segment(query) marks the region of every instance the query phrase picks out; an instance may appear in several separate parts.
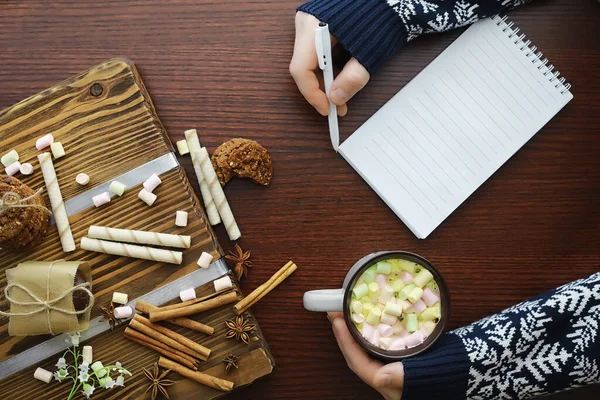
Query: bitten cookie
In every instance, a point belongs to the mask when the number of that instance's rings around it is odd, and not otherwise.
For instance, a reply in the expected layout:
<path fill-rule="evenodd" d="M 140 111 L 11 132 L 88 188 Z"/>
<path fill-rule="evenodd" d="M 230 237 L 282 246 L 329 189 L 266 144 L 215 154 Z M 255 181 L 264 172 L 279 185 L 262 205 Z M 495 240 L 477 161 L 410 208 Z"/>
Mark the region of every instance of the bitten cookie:
<path fill-rule="evenodd" d="M 257 142 L 249 139 L 237 138 L 224 143 L 216 149 L 211 159 L 220 182 L 224 186 L 234 175 L 243 178 L 248 178 L 258 184 L 266 186 L 270 184 L 273 174 L 273 169 L 272 160 L 266 149 Z"/>
<path fill-rule="evenodd" d="M 21 207 L 19 208 L 9 208 L 4 210 L 0 216 L 0 248 L 6 249 L 19 250 L 39 244 L 42 240 L 48 228 L 49 215 L 47 211 L 36 207 Z M 6 175 L 0 175 L 0 199 L 8 192 L 13 192 L 23 199 L 34 195 L 35 193 L 32 189 L 17 179 Z M 24 204 L 38 205 L 46 208 L 46 204 L 42 196 L 35 196 Z"/>

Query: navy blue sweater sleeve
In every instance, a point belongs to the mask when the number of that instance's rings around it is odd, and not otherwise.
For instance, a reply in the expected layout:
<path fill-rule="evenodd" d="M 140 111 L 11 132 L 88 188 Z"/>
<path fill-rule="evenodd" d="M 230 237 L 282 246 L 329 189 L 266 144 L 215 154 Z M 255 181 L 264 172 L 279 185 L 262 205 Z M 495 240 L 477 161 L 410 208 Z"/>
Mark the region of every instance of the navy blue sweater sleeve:
<path fill-rule="evenodd" d="M 313 15 L 321 21 L 328 23 L 330 31 L 344 47 L 351 54 L 373 75 L 403 44 L 425 33 L 446 31 L 470 24 L 480 19 L 497 14 L 507 9 L 529 2 L 531 0 L 310 0 L 297 9 Z"/>
<path fill-rule="evenodd" d="M 422 399 L 523 399 L 556 392 L 583 385 L 600 382 L 600 272 L 587 278 L 572 282 L 542 295 L 538 296 L 463 328 L 448 333 L 436 343 L 434 348 L 422 355 L 403 361 L 405 376 L 403 400 Z"/>

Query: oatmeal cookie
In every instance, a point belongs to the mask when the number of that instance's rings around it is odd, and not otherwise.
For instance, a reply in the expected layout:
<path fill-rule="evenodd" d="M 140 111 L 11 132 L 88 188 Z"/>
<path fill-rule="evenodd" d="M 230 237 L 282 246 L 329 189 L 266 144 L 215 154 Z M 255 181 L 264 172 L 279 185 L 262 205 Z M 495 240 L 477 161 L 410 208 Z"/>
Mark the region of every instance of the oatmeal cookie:
<path fill-rule="evenodd" d="M 237 176 L 243 178 L 248 178 L 258 184 L 266 186 L 270 184 L 273 174 L 273 169 L 272 160 L 266 149 L 257 142 L 249 139 L 237 138 L 224 143 L 216 149 L 212 157 L 212 162 L 220 182 L 224 186 L 232 177 Z"/>

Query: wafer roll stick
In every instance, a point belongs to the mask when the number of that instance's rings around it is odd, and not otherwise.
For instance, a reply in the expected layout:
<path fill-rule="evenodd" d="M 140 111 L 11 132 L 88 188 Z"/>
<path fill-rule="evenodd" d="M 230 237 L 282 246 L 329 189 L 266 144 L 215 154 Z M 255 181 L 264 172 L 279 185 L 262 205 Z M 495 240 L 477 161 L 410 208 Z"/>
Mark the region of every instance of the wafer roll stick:
<path fill-rule="evenodd" d="M 261 285 L 246 297 L 232 307 L 237 315 L 241 314 L 261 299 L 281 283 L 298 268 L 292 261 L 290 261 L 273 275 L 268 281 Z"/>
<path fill-rule="evenodd" d="M 231 292 L 206 301 L 184 307 L 167 310 L 150 311 L 150 321 L 154 322 L 191 315 L 216 308 L 223 305 L 232 303 L 237 301 L 237 292 Z"/>
<path fill-rule="evenodd" d="M 214 202 L 209 188 L 207 184 L 198 159 L 193 153 L 201 148 L 196 129 L 191 129 L 184 132 L 184 133 L 191 155 L 192 162 L 200 188 L 201 193 L 209 221 L 211 225 L 218 225 L 221 221 L 217 208 Z"/>
<path fill-rule="evenodd" d="M 134 322 L 142 324 L 149 328 L 154 330 L 176 341 L 190 349 L 191 349 L 197 354 L 196 358 L 199 358 L 203 360 L 207 360 L 211 352 L 211 350 L 191 340 L 186 337 L 167 328 L 163 326 L 155 324 L 151 322 L 146 318 L 138 314 L 136 314 L 131 322 Z"/>
<path fill-rule="evenodd" d="M 124 332 L 125 337 L 136 339 L 147 343 L 160 348 L 172 354 L 188 361 L 190 365 L 194 365 L 199 364 L 197 360 L 191 356 L 187 354 L 169 346 L 138 331 L 130 327 L 127 327 Z M 166 355 L 168 358 L 174 359 L 172 356 Z"/>
<path fill-rule="evenodd" d="M 107 254 L 123 256 L 156 261 L 175 264 L 182 264 L 182 253 L 178 251 L 174 251 L 142 246 L 107 241 L 83 237 L 81 240 L 80 245 L 83 250 L 93 251 Z"/>
<path fill-rule="evenodd" d="M 64 252 L 73 252 L 76 248 L 70 225 L 68 219 L 66 208 L 64 203 L 50 153 L 46 152 L 38 155 L 38 158 L 46 186 L 54 217 L 63 249 Z"/>
<path fill-rule="evenodd" d="M 184 327 L 196 331 L 210 335 L 214 334 L 214 328 L 212 327 L 188 318 L 185 318 L 175 318 L 165 321 L 182 327 Z M 138 300 L 136 303 L 136 310 L 149 315 L 150 311 L 155 310 L 159 310 L 159 308 L 153 305 L 142 300 Z"/>
<path fill-rule="evenodd" d="M 125 331 L 125 336 L 126 338 L 143 346 L 151 349 L 162 355 L 178 362 L 193 370 L 197 370 L 196 360 L 187 355 L 161 343 L 139 332 L 128 327 Z M 181 357 L 182 354 L 187 357 Z"/>
<path fill-rule="evenodd" d="M 180 248 L 189 248 L 191 244 L 191 237 L 184 235 L 178 235 L 145 231 L 120 229 L 101 226 L 97 226 L 91 225 L 88 230 L 88 237 L 96 239 L 101 239 L 119 242 L 162 246 Z"/>
<path fill-rule="evenodd" d="M 201 148 L 200 151 L 192 151 L 192 156 L 199 160 L 205 179 L 222 220 L 228 234 L 230 240 L 234 241 L 240 238 L 241 234 L 221 185 L 211 162 L 206 148 Z"/>
<path fill-rule="evenodd" d="M 159 366 L 165 369 L 171 370 L 185 377 L 205 385 L 222 391 L 229 392 L 233 389 L 234 383 L 230 381 L 212 376 L 202 372 L 189 370 L 189 369 L 170 360 L 163 357 L 160 357 L 158 362 Z"/>

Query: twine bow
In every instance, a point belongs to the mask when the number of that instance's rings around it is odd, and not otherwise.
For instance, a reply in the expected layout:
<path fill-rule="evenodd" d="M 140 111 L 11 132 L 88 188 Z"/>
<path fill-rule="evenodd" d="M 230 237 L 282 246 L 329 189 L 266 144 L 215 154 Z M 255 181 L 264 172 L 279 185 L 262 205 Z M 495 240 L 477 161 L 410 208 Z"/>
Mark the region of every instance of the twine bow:
<path fill-rule="evenodd" d="M 46 312 L 47 318 L 48 329 L 51 334 L 55 336 L 51 326 L 50 311 L 54 311 L 69 315 L 80 315 L 85 313 L 93 307 L 94 301 L 94 294 L 89 290 L 90 284 L 89 282 L 73 286 L 54 299 L 50 299 L 50 277 L 52 269 L 55 263 L 60 261 L 55 261 L 50 265 L 46 282 L 46 300 L 42 300 L 33 293 L 26 287 L 20 284 L 13 283 L 6 286 L 4 293 L 6 298 L 11 305 L 28 306 L 41 306 L 37 309 L 29 312 L 6 312 L 0 311 L 0 315 L 7 316 L 30 316 L 42 312 Z M 79 290 L 85 292 L 89 297 L 89 304 L 83 310 L 77 311 L 73 311 L 63 308 L 54 305 L 59 302 L 72 293 Z M 20 289 L 28 295 L 33 301 L 27 302 L 18 301 L 11 297 L 9 293 L 11 288 L 16 288 Z"/>
<path fill-rule="evenodd" d="M 30 196 L 23 199 L 19 196 L 19 194 L 12 191 L 5 192 L 0 200 L 0 216 L 1 216 L 13 208 L 35 208 L 40 209 L 45 211 L 49 214 L 51 214 L 50 210 L 43 206 L 38 204 L 28 204 L 27 202 L 32 199 L 36 196 L 40 195 L 43 189 L 41 188 Z"/>

